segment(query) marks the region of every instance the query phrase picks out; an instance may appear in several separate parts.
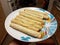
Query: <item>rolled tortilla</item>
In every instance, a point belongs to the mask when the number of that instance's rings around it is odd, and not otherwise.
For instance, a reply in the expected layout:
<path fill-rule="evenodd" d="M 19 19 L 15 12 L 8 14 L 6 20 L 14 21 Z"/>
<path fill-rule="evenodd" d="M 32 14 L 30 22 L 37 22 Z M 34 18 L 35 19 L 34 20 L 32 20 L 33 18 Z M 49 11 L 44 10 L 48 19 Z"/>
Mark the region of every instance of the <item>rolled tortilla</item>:
<path fill-rule="evenodd" d="M 35 14 L 28 11 L 28 13 L 27 11 L 23 11 L 23 13 L 26 13 L 26 14 L 39 19 L 43 20 L 43 16 L 40 16 Z"/>
<path fill-rule="evenodd" d="M 43 15 L 43 18 L 49 19 L 48 14 L 46 13 L 36 11 L 27 9 L 25 9 L 23 10 L 29 13 L 39 15 L 41 18 Z"/>
<path fill-rule="evenodd" d="M 23 12 L 21 12 L 20 15 L 22 15 L 33 20 L 35 20 L 43 23 L 45 21 L 42 20 L 29 15 Z"/>
<path fill-rule="evenodd" d="M 40 25 L 41 22 L 38 23 L 40 24 L 36 24 L 39 22 L 34 23 L 36 22 L 33 20 L 28 19 L 30 18 L 26 18 L 22 16 L 17 16 L 15 19 L 19 20 L 20 22 L 20 20 L 24 22 L 26 23 L 24 24 L 29 24 L 35 27 L 35 28 L 42 29 L 43 25 L 41 23 Z"/>
<path fill-rule="evenodd" d="M 19 25 L 30 29 L 30 30 L 39 31 L 39 29 L 34 27 L 33 26 L 33 25 L 24 24 L 26 23 L 24 22 L 20 20 L 20 21 L 15 19 L 10 22 L 12 22 Z"/>
<path fill-rule="evenodd" d="M 41 33 L 28 29 L 22 26 L 18 25 L 14 23 L 12 23 L 9 25 L 13 28 L 25 33 L 32 36 L 39 38 L 41 38 Z"/>
<path fill-rule="evenodd" d="M 27 11 L 29 12 L 25 11 L 23 12 L 26 13 L 31 16 L 38 18 L 43 20 L 43 16 L 41 15 L 42 16 L 32 13 L 34 12 Z"/>
<path fill-rule="evenodd" d="M 32 23 L 34 23 L 38 25 L 44 25 L 44 21 L 43 23 L 35 20 L 33 20 L 22 15 L 18 16 L 20 15 L 16 16 L 22 19 L 24 19 Z"/>

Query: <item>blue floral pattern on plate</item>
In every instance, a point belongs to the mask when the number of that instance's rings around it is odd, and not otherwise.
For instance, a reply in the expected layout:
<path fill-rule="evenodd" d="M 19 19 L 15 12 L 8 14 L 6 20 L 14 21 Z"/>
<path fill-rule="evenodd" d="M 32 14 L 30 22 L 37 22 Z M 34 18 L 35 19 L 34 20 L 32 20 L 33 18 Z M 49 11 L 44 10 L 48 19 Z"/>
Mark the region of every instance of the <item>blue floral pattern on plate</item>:
<path fill-rule="evenodd" d="M 22 35 L 21 40 L 26 41 L 26 42 L 30 40 L 31 38 L 27 36 L 25 36 L 27 37 L 23 36 Z"/>

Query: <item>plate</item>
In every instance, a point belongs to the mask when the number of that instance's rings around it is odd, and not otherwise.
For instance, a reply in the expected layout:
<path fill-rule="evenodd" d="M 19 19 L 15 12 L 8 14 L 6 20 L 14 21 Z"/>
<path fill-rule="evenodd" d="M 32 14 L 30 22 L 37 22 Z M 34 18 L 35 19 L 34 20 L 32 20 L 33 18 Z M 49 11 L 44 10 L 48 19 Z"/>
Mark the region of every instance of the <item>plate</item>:
<path fill-rule="evenodd" d="M 33 7 L 24 7 L 26 8 L 21 8 L 17 10 L 14 11 L 8 15 L 5 21 L 5 26 L 6 30 L 8 33 L 10 35 L 14 38 L 21 41 L 28 42 L 36 42 L 45 40 L 52 36 L 56 31 L 57 27 L 57 22 L 54 16 L 49 12 L 41 8 Z M 41 12 L 40 11 L 44 13 L 46 12 L 51 20 L 50 22 L 45 22 L 45 24 L 43 28 L 42 27 L 41 31 L 46 31 L 47 33 L 44 37 L 40 39 L 36 38 L 33 37 L 23 33 L 16 30 L 10 27 L 11 20 L 16 17 L 19 13 L 21 11 L 25 9 L 29 9 L 34 10 Z"/>

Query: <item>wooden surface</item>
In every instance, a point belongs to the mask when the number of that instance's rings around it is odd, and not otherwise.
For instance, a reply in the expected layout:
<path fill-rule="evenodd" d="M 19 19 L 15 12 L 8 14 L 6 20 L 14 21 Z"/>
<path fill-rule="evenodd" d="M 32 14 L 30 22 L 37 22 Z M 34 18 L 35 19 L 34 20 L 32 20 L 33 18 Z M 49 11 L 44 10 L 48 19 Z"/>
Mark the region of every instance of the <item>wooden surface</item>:
<path fill-rule="evenodd" d="M 6 32 L 4 26 L 5 17 L 1 4 L 0 5 L 0 42 L 1 44 L 6 34 Z"/>
<path fill-rule="evenodd" d="M 53 14 L 54 14 L 55 17 L 58 23 L 58 27 L 56 33 L 55 33 L 57 40 L 59 44 L 60 45 L 60 12 L 54 5 L 51 12 Z"/>

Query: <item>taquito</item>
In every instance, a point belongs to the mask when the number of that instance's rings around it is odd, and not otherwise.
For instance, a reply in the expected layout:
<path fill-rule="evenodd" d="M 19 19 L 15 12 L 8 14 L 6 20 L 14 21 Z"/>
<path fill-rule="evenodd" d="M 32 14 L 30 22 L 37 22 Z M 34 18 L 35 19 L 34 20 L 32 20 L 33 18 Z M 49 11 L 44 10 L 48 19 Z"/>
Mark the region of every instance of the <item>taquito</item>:
<path fill-rule="evenodd" d="M 18 16 L 20 15 L 16 16 L 22 19 L 24 19 L 32 23 L 34 23 L 38 25 L 42 25 L 40 26 L 44 25 L 44 22 L 40 22 L 35 20 L 33 20 L 22 15 Z"/>
<path fill-rule="evenodd" d="M 21 15 L 19 18 L 18 16 L 14 19 L 21 21 L 22 21 L 27 25 L 33 25 L 33 27 L 40 29 L 42 28 L 42 25 L 41 24 L 39 25 L 35 23 L 30 20 L 27 21 L 25 18 L 21 18 Z"/>
<path fill-rule="evenodd" d="M 39 15 L 41 18 L 43 15 L 43 18 L 48 19 L 49 19 L 48 15 L 45 11 L 45 13 L 32 10 L 26 9 L 23 10 L 29 13 Z"/>
<path fill-rule="evenodd" d="M 42 38 L 41 35 L 41 33 L 39 32 L 34 31 L 24 27 L 16 24 L 15 23 L 11 23 L 10 26 L 13 28 L 18 30 L 27 34 L 38 38 Z"/>
<path fill-rule="evenodd" d="M 25 13 L 21 12 L 20 15 L 22 15 L 33 20 L 35 20 L 43 23 L 43 20 L 36 18 Z"/>
<path fill-rule="evenodd" d="M 10 21 L 17 24 L 18 24 L 18 25 L 26 27 L 33 30 L 38 31 L 39 29 L 34 27 L 33 25 L 24 24 L 26 23 L 20 20 L 20 21 L 13 19 L 15 20 Z"/>

